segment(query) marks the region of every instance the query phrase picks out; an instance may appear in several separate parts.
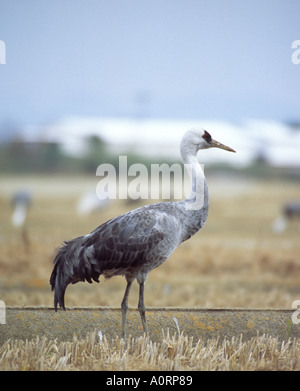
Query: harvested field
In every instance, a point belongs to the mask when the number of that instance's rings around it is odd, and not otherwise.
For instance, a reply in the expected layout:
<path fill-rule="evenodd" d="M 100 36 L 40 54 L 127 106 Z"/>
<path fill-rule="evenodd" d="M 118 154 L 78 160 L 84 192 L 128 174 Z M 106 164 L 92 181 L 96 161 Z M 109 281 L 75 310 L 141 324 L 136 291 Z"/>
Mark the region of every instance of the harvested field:
<path fill-rule="evenodd" d="M 164 265 L 150 273 L 145 288 L 145 306 L 213 308 L 233 307 L 252 308 L 291 308 L 293 302 L 300 299 L 300 257 L 299 222 L 293 221 L 283 233 L 275 234 L 270 227 L 279 214 L 284 201 L 300 199 L 300 185 L 294 182 L 262 181 L 208 176 L 210 195 L 210 212 L 205 228 L 188 241 L 182 244 Z M 1 177 L 0 194 L 0 298 L 7 306 L 38 305 L 51 306 L 54 300 L 48 282 L 56 249 L 63 241 L 89 232 L 106 220 L 142 204 L 131 204 L 118 200 L 99 212 L 89 216 L 79 216 L 76 212 L 76 206 L 80 195 L 86 190 L 96 188 L 97 177 L 84 178 L 78 177 L 30 177 Z M 120 306 L 125 287 L 124 278 L 117 277 L 109 280 L 100 279 L 100 284 L 79 283 L 66 289 L 66 306 Z M 31 189 L 34 199 L 26 225 L 26 241 L 21 231 L 11 225 L 10 197 L 13 191 L 22 188 Z M 69 356 L 71 345 L 38 339 L 27 343 L 28 348 L 37 349 L 42 343 L 50 352 L 52 365 L 40 364 L 40 368 L 54 369 L 61 357 Z M 22 369 L 21 361 L 16 360 L 14 365 L 7 358 L 7 348 L 20 352 L 23 341 L 11 341 L 2 348 L 0 356 L 0 368 Z M 228 341 L 211 342 L 215 349 L 222 349 L 227 342 L 236 353 L 241 347 L 239 334 L 234 342 Z M 287 361 L 280 359 L 281 369 L 291 369 L 300 364 L 294 360 L 291 365 L 292 356 L 290 352 Z M 132 307 L 137 307 L 138 293 L 137 285 L 133 285 L 128 304 Z M 96 366 L 117 369 L 118 363 L 108 365 L 107 361 L 88 364 L 92 370 Z M 286 341 L 285 352 L 291 350 L 299 353 L 298 341 Z M 199 365 L 187 364 L 186 369 L 209 369 L 209 364 L 200 360 Z M 66 359 L 65 369 L 83 369 L 84 365 L 75 366 L 76 360 Z M 256 341 L 243 343 L 243 351 L 251 351 L 250 347 L 260 343 Z M 141 340 L 130 341 L 137 346 L 151 345 L 151 341 Z M 213 365 L 211 369 L 228 369 L 230 365 L 225 363 Z M 264 369 L 279 369 L 272 359 Z M 108 350 L 113 352 L 117 345 L 107 342 Z M 161 363 L 156 360 L 150 368 L 162 368 Z M 252 362 L 248 369 L 258 369 L 260 364 Z M 24 361 L 23 369 L 32 369 L 31 364 Z M 265 337 L 264 346 L 275 342 Z M 140 365 L 139 369 L 147 369 L 147 360 Z M 134 352 L 134 347 L 127 349 L 129 356 Z M 165 364 L 170 369 L 174 369 L 175 364 Z M 63 354 L 53 356 L 56 349 Z M 245 369 L 244 365 L 237 365 L 236 369 Z M 273 350 L 275 355 L 280 356 L 280 351 Z M 163 349 L 163 343 L 155 348 Z M 65 355 L 67 345 L 69 350 Z M 190 362 L 188 357 L 184 362 Z"/>
<path fill-rule="evenodd" d="M 118 337 L 113 342 L 108 342 L 105 337 L 100 341 L 98 335 L 94 333 L 81 340 L 76 338 L 71 342 L 58 342 L 42 336 L 30 341 L 9 341 L 0 347 L 0 364 L 2 370 L 71 370 L 132 371 L 142 370 L 161 371 L 195 371 L 238 370 L 242 371 L 251 370 L 300 370 L 300 341 L 288 341 L 278 344 L 277 339 L 263 335 L 244 342 L 241 336 L 230 340 L 219 341 L 214 339 L 205 343 L 201 340 L 195 341 L 187 336 L 181 334 L 171 336 L 167 331 L 162 337 L 162 342 L 154 343 L 146 337 L 141 337 L 136 339 L 129 337 L 126 342 Z"/>

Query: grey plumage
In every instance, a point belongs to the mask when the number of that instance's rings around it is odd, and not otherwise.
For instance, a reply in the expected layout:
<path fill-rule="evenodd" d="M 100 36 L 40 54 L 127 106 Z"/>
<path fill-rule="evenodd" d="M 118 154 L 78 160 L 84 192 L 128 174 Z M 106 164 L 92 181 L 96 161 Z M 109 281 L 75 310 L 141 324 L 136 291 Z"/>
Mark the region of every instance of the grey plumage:
<path fill-rule="evenodd" d="M 56 311 L 58 304 L 65 310 L 64 297 L 66 288 L 68 284 L 81 281 L 98 282 L 101 275 L 107 278 L 118 275 L 125 275 L 127 286 L 121 306 L 122 312 L 122 335 L 125 339 L 128 295 L 132 283 L 136 278 L 140 286 L 138 310 L 139 309 L 144 330 L 147 334 L 144 300 L 144 284 L 150 271 L 162 264 L 173 253 L 180 243 L 188 239 L 204 226 L 208 213 L 208 191 L 205 178 L 196 157 L 197 151 L 202 148 L 216 147 L 233 151 L 232 149 L 214 141 L 206 131 L 202 130 L 186 132 L 181 144 L 181 153 L 184 163 L 193 164 L 192 177 L 192 193 L 186 200 L 175 202 L 163 202 L 141 207 L 110 220 L 101 225 L 89 234 L 74 239 L 67 242 L 60 248 L 54 261 L 54 267 L 50 279 L 51 286 L 54 291 L 54 305 Z M 202 192 L 200 207 L 194 207 L 197 196 L 195 189 Z M 196 185 L 201 181 L 201 186 Z"/>
<path fill-rule="evenodd" d="M 94 280 L 99 283 L 99 276 L 103 274 L 107 278 L 117 275 L 125 275 L 137 277 L 138 275 L 145 274 L 158 266 L 170 256 L 179 244 L 190 237 L 204 225 L 208 213 L 199 213 L 199 218 L 193 220 L 193 225 L 185 227 L 191 213 L 180 207 L 180 202 L 176 203 L 163 202 L 142 207 L 115 218 L 101 225 L 88 235 L 79 237 L 67 242 L 60 249 L 54 261 L 55 266 L 51 278 L 52 289 L 61 287 L 55 291 L 56 307 L 58 302 L 64 309 L 64 291 L 68 284 L 86 280 L 90 283 Z"/>

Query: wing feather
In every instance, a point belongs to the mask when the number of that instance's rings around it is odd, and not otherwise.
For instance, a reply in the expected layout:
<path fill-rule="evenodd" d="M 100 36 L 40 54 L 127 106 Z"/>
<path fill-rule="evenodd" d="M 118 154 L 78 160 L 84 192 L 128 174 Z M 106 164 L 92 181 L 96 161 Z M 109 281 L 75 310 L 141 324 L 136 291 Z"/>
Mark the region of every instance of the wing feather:
<path fill-rule="evenodd" d="M 150 210 L 140 210 L 139 209 L 111 220 L 103 224 L 97 228 L 83 241 L 82 245 L 86 248 L 93 247 L 94 251 L 93 256 L 98 267 L 104 274 L 108 270 L 113 270 L 120 269 L 120 273 L 124 274 L 129 268 L 141 265 L 147 261 L 147 253 L 160 241 L 164 239 L 164 234 L 158 230 L 155 226 L 157 222 L 157 214 Z"/>

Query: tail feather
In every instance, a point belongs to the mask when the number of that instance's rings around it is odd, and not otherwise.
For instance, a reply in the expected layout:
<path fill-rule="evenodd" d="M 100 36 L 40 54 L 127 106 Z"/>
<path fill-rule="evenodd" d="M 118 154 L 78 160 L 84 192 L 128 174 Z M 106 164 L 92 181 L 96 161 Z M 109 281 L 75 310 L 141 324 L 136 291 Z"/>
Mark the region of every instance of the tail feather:
<path fill-rule="evenodd" d="M 57 311 L 58 303 L 61 308 L 65 310 L 65 305 L 64 300 L 66 288 L 70 283 L 74 284 L 78 282 L 87 280 L 88 282 L 92 283 L 91 277 L 94 281 L 99 282 L 98 278 L 101 273 L 97 273 L 91 265 L 89 260 L 85 255 L 85 251 L 81 251 L 84 249 L 82 246 L 83 237 L 79 237 L 64 243 L 65 244 L 59 249 L 54 261 L 54 267 L 50 277 L 51 290 L 54 291 L 54 305 L 55 311 Z"/>
<path fill-rule="evenodd" d="M 69 261 L 68 262 L 71 245 L 70 247 L 70 242 L 66 242 L 63 247 L 60 248 L 54 260 L 54 267 L 50 279 L 51 290 L 54 291 L 54 303 L 55 311 L 57 311 L 58 304 L 65 310 L 64 298 L 67 285 L 72 281 L 72 276 L 69 270 L 68 271 Z"/>

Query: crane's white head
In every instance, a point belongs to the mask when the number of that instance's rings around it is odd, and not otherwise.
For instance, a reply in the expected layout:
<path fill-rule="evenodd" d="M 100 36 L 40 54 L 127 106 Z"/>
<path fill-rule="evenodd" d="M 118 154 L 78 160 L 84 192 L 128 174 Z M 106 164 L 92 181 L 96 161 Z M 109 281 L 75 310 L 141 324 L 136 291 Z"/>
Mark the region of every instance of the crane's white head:
<path fill-rule="evenodd" d="M 196 155 L 199 149 L 203 149 L 214 148 L 212 147 L 223 149 L 232 152 L 237 152 L 229 147 L 213 139 L 209 133 L 204 129 L 193 129 L 186 132 L 183 137 L 181 143 L 181 154 L 184 161 L 185 161 L 188 155 Z"/>

